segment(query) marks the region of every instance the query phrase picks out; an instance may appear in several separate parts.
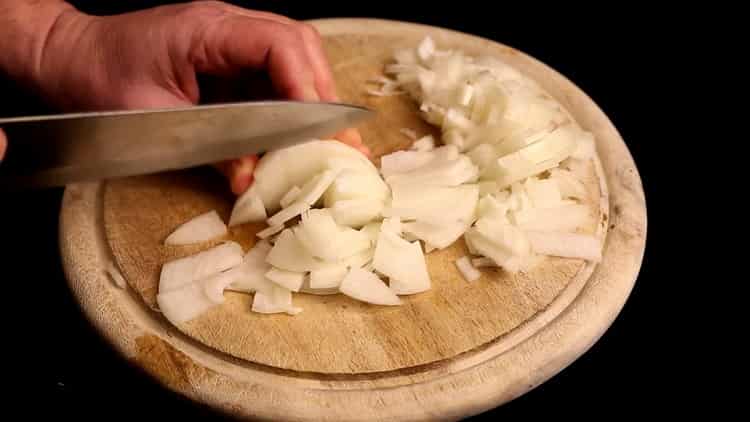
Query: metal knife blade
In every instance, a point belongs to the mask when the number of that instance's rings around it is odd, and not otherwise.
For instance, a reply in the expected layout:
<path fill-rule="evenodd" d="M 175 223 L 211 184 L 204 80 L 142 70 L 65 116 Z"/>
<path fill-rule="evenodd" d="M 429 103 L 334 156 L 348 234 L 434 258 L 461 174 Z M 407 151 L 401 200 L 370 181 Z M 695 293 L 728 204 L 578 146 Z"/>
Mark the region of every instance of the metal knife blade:
<path fill-rule="evenodd" d="M 61 186 L 69 183 L 143 174 L 198 166 L 287 146 L 314 138 L 328 137 L 345 128 L 353 126 L 374 113 L 366 108 L 346 104 L 285 101 L 264 101 L 259 102 L 231 103 L 169 109 L 82 113 L 0 119 L 0 127 L 6 132 L 9 142 L 5 159 L 0 165 L 0 188 L 42 187 Z"/>

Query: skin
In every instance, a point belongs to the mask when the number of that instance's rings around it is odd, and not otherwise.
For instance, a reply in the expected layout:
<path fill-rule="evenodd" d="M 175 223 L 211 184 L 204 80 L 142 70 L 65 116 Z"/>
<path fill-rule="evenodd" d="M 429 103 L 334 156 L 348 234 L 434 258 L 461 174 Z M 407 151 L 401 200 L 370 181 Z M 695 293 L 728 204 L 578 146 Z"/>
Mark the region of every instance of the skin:
<path fill-rule="evenodd" d="M 214 86 L 216 92 L 230 91 L 236 94 L 240 85 L 249 99 L 270 92 L 274 97 L 294 100 L 315 101 L 338 101 L 332 74 L 318 33 L 312 26 L 270 13 L 244 9 L 219 2 L 197 2 L 159 7 L 121 15 L 100 17 L 83 14 L 64 2 L 56 0 L 0 0 L 0 70 L 38 93 L 53 106 L 66 111 L 183 107 L 195 104 L 210 93 L 198 82 L 202 74 L 216 77 L 220 82 Z M 233 193 L 240 194 L 250 186 L 258 157 L 250 156 L 215 165 L 226 175 Z M 368 155 L 369 151 L 354 128 L 332 136 Z M 0 160 L 8 143 L 0 130 Z"/>

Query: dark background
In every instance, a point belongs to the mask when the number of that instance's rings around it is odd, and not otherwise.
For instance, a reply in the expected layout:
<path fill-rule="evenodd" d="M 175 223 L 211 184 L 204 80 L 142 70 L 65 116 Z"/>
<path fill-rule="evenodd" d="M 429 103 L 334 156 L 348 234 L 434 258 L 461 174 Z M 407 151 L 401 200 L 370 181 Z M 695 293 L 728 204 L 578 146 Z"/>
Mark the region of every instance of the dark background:
<path fill-rule="evenodd" d="M 649 209 L 648 248 L 638 282 L 626 306 L 605 336 L 576 362 L 543 385 L 508 404 L 481 416 L 519 419 L 553 415 L 560 417 L 611 415 L 641 415 L 648 406 L 650 412 L 671 413 L 675 410 L 667 400 L 675 393 L 677 381 L 670 370 L 675 357 L 667 352 L 673 339 L 669 328 L 675 321 L 663 309 L 664 299 L 660 293 L 666 267 L 654 259 L 666 237 L 662 225 L 667 221 L 664 193 L 669 172 L 656 137 L 659 97 L 653 89 L 663 83 L 680 34 L 670 30 L 669 23 L 680 18 L 647 8 L 603 7 L 570 8 L 535 4 L 523 10 L 517 5 L 483 2 L 418 3 L 414 2 L 353 2 L 347 3 L 276 1 L 234 2 L 300 19 L 327 17 L 375 17 L 423 23 L 461 30 L 505 43 L 538 58 L 571 79 L 594 99 L 619 129 L 635 159 L 645 187 Z M 166 390 L 121 359 L 89 326 L 71 295 L 62 274 L 57 243 L 57 221 L 62 189 L 5 194 L 0 195 L 0 234 L 3 238 L 0 278 L 5 289 L 3 344 L 6 403 L 30 416 L 52 413 L 57 417 L 81 419 L 159 417 L 217 420 L 221 416 Z M 41 106 L 29 95 L 9 81 L 1 81 L 0 117 L 41 111 Z M 73 2 L 86 12 L 97 14 L 120 13 L 161 3 L 156 1 L 84 2 Z"/>

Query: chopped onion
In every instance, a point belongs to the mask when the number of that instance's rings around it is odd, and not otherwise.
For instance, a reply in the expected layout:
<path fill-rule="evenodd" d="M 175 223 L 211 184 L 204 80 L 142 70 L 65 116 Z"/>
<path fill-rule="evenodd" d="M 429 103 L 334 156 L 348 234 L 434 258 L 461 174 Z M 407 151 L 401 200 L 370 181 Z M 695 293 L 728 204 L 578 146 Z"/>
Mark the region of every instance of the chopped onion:
<path fill-rule="evenodd" d="M 196 282 L 192 282 L 169 291 L 165 292 L 160 292 L 157 296 L 157 303 L 161 312 L 171 323 L 176 325 L 193 319 L 213 307 L 218 305 L 208 297 L 202 285 Z"/>
<path fill-rule="evenodd" d="M 388 305 L 393 306 L 401 304 L 401 301 L 396 294 L 377 277 L 373 272 L 358 268 L 354 268 L 349 271 L 344 279 L 343 279 L 339 288 L 340 292 L 357 300 L 378 305 Z"/>
<path fill-rule="evenodd" d="M 265 275 L 266 278 L 272 282 L 287 289 L 295 292 L 299 291 L 305 279 L 305 273 L 301 272 L 295 272 L 282 270 L 275 268 L 271 268 Z"/>
<path fill-rule="evenodd" d="M 159 293 L 174 290 L 193 281 L 218 273 L 241 264 L 243 259 L 243 252 L 241 246 L 235 242 L 226 242 L 202 252 L 187 257 L 174 260 L 163 265 L 160 276 L 159 287 Z"/>
<path fill-rule="evenodd" d="M 267 220 L 267 224 L 272 227 L 283 226 L 287 222 L 300 215 L 306 211 L 310 209 L 310 205 L 306 203 L 302 202 L 295 202 L 287 207 L 282 209 Z"/>
<path fill-rule="evenodd" d="M 196 217 L 181 225 L 166 238 L 165 245 L 183 245 L 209 241 L 218 238 L 227 234 L 227 227 L 221 219 L 216 211 L 213 210 Z"/>
<path fill-rule="evenodd" d="M 321 266 L 321 261 L 314 258 L 298 239 L 294 234 L 293 229 L 286 229 L 282 231 L 273 247 L 269 252 L 266 258 L 266 262 L 276 268 L 294 272 L 302 272 L 311 271 L 317 269 Z"/>
<path fill-rule="evenodd" d="M 464 185 L 452 187 L 438 186 L 425 186 L 401 184 L 392 186 L 393 198 L 391 208 L 383 210 L 383 215 L 389 217 L 399 217 L 403 220 L 416 220 L 435 223 L 442 222 L 469 221 L 473 220 L 478 199 L 478 185 Z"/>
<path fill-rule="evenodd" d="M 411 243 L 390 232 L 381 230 L 376 247 L 373 262 L 374 270 L 390 278 L 390 289 L 398 295 L 420 293 L 429 289 L 431 284 L 423 252 L 418 242 Z"/>
<path fill-rule="evenodd" d="M 282 231 L 285 227 L 283 224 L 279 224 L 281 225 L 274 226 L 270 226 L 263 230 L 259 231 L 256 235 L 261 239 L 265 239 L 278 233 Z"/>
<path fill-rule="evenodd" d="M 167 291 L 160 291 L 157 295 L 157 303 L 162 314 L 172 323 L 176 325 L 193 319 L 209 309 L 224 302 L 223 290 L 236 278 L 236 272 L 232 270 L 207 276 Z"/>
<path fill-rule="evenodd" d="M 331 213 L 337 224 L 353 227 L 361 227 L 379 217 L 384 205 L 382 201 L 375 199 L 351 199 L 349 200 L 342 200 L 335 203 L 331 209 Z"/>
<path fill-rule="evenodd" d="M 282 208 L 286 208 L 296 201 L 300 194 L 302 190 L 297 186 L 293 186 L 280 200 L 280 204 Z"/>
<path fill-rule="evenodd" d="M 320 173 L 330 169 L 329 162 L 334 159 L 347 162 L 349 167 L 377 174 L 377 170 L 367 157 L 356 149 L 337 141 L 314 140 L 288 147 L 267 152 L 259 161 L 255 170 L 253 187 L 259 194 L 266 209 L 270 215 L 280 209 L 280 199 L 295 186 L 302 186 Z"/>
<path fill-rule="evenodd" d="M 233 207 L 229 222 L 229 227 L 233 227 L 242 224 L 250 222 L 258 222 L 264 220 L 267 216 L 266 211 L 262 197 L 255 184 L 253 186 L 240 196 Z"/>
<path fill-rule="evenodd" d="M 472 264 L 467 256 L 462 256 L 454 262 L 457 268 L 461 274 L 464 279 L 469 282 L 475 281 L 481 277 L 481 272 L 476 269 Z"/>
<path fill-rule="evenodd" d="M 228 290 L 251 293 L 257 291 L 270 291 L 273 285 L 265 276 L 265 273 L 269 271 L 272 267 L 266 262 L 266 258 L 271 249 L 271 245 L 265 241 L 260 241 L 253 246 L 243 259 L 242 263 L 237 267 L 233 268 L 237 273 L 235 279 L 227 288 Z"/>
<path fill-rule="evenodd" d="M 274 286 L 274 289 L 270 292 L 256 292 L 254 298 L 252 308 L 251 308 L 253 312 L 268 314 L 279 313 L 286 313 L 290 315 L 296 315 L 303 311 L 301 308 L 292 306 L 292 296 L 291 291 L 279 286 Z"/>
<path fill-rule="evenodd" d="M 293 229 L 296 237 L 312 256 L 331 261 L 338 261 L 367 249 L 371 246 L 368 236 L 352 228 L 337 225 L 328 209 L 316 209 L 304 214 L 302 220 L 298 226 Z"/>
<path fill-rule="evenodd" d="M 425 247 L 429 244 L 431 248 L 428 252 L 435 249 L 443 249 L 449 246 L 461 237 L 464 233 L 471 225 L 471 221 L 467 222 L 462 222 L 458 221 L 439 224 L 434 224 L 427 222 L 417 221 L 403 223 L 403 230 L 405 234 L 409 234 L 425 242 Z"/>
<path fill-rule="evenodd" d="M 602 246 L 600 240 L 593 236 L 572 233 L 535 231 L 526 231 L 526 235 L 535 253 L 568 258 L 577 258 L 597 262 L 601 260 L 601 252 Z"/>
<path fill-rule="evenodd" d="M 337 288 L 348 272 L 348 267 L 344 264 L 331 264 L 317 270 L 312 271 L 310 274 L 309 286 L 313 289 Z"/>

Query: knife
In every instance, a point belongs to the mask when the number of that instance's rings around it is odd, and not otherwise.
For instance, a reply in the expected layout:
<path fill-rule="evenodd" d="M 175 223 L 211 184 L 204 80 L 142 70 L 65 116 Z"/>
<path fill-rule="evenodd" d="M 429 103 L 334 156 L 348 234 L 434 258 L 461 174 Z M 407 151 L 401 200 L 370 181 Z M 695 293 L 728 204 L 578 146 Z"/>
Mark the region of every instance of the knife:
<path fill-rule="evenodd" d="M 180 108 L 63 114 L 0 119 L 0 127 L 7 133 L 8 145 L 5 159 L 0 165 L 0 188 L 9 189 L 61 186 L 70 183 L 144 174 L 187 168 L 263 152 L 318 138 L 328 137 L 345 128 L 351 127 L 374 114 L 371 110 L 350 104 L 283 101 L 263 101 L 208 105 Z"/>

